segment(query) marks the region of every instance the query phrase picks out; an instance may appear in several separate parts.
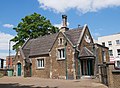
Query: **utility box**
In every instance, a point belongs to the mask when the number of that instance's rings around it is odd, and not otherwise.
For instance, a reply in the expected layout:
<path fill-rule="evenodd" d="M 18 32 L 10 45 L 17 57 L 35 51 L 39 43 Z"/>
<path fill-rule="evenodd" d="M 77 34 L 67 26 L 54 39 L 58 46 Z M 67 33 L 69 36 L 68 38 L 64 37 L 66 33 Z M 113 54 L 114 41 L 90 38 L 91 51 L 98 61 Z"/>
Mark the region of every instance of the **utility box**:
<path fill-rule="evenodd" d="M 13 69 L 8 69 L 8 71 L 7 72 L 9 77 L 13 76 Z"/>

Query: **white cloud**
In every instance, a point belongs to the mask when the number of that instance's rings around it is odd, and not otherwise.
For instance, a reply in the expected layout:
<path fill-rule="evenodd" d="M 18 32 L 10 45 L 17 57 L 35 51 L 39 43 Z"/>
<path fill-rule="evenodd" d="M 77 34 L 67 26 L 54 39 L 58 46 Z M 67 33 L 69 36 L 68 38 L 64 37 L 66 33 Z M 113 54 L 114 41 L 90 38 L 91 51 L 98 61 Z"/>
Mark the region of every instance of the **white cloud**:
<path fill-rule="evenodd" d="M 62 26 L 62 22 L 59 24 L 54 24 L 55 27 L 61 28 Z M 67 26 L 69 27 L 69 22 L 67 22 Z"/>
<path fill-rule="evenodd" d="M 53 12 L 63 13 L 69 10 L 70 9 L 75 9 L 81 12 L 82 13 L 91 12 L 95 12 L 102 9 L 116 6 L 120 6 L 120 0 L 38 0 L 39 4 L 40 4 L 40 8 L 47 9 L 55 11 Z"/>
<path fill-rule="evenodd" d="M 13 28 L 15 26 L 11 24 L 4 24 L 3 27 L 9 28 Z"/>
<path fill-rule="evenodd" d="M 1 35 L 0 40 L 0 57 L 2 58 L 6 58 L 4 57 L 8 56 L 8 52 L 6 51 L 9 51 L 9 43 L 10 39 L 11 39 L 15 36 L 1 32 L 0 33 L 0 37 Z M 12 50 L 13 41 L 12 43 L 11 41 L 11 50 Z M 11 53 L 12 53 L 13 52 L 11 52 Z"/>

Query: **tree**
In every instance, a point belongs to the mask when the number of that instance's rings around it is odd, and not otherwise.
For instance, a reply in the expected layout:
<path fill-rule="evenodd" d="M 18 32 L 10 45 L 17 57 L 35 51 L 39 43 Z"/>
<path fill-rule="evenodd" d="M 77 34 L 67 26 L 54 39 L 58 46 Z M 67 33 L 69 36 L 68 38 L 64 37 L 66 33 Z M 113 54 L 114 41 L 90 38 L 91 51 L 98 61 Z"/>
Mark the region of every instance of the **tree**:
<path fill-rule="evenodd" d="M 39 15 L 41 14 L 34 13 L 34 14 L 29 15 L 24 18 L 20 19 L 23 21 L 19 23 L 17 27 L 13 28 L 17 33 L 17 35 L 12 39 L 10 40 L 16 43 L 15 44 L 14 46 L 13 44 L 13 50 L 18 50 L 18 47 L 23 45 L 25 41 L 29 38 L 38 38 L 36 37 L 52 34 L 58 32 L 58 28 L 53 26 L 50 22 L 50 20 L 48 20 L 43 16 Z"/>

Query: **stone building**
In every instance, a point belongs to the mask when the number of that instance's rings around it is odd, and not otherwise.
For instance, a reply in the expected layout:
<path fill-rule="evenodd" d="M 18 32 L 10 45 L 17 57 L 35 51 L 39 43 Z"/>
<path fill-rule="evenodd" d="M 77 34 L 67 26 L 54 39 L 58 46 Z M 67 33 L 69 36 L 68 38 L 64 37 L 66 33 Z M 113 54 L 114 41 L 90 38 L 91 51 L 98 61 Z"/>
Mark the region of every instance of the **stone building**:
<path fill-rule="evenodd" d="M 98 63 L 102 63 L 101 57 L 102 59 L 104 56 L 104 61 L 109 61 L 108 54 L 107 52 L 108 48 L 104 47 L 103 47 L 97 44 L 94 44 L 93 39 L 90 33 L 89 29 L 87 25 L 82 26 L 84 27 L 80 27 L 73 29 L 71 29 L 67 28 L 67 16 L 65 15 L 62 16 L 63 24 L 63 25 L 58 33 L 54 34 L 46 35 L 42 37 L 39 37 L 35 39 L 28 39 L 25 43 L 16 54 L 16 58 L 14 64 L 15 66 L 14 71 L 16 76 L 32 76 L 44 78 L 63 79 L 78 79 L 82 77 L 87 76 L 91 77 L 92 76 L 96 76 L 98 72 Z M 101 47 L 104 51 L 106 53 L 102 53 L 104 52 L 97 50 Z M 99 54 L 99 57 L 97 57 L 97 54 Z"/>

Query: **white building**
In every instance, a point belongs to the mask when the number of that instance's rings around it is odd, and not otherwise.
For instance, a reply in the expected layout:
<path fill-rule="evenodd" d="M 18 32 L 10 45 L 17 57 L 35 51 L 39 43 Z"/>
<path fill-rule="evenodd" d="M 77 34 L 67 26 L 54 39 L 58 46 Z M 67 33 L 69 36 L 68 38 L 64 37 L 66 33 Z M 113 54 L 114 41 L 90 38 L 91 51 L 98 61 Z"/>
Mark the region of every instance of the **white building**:
<path fill-rule="evenodd" d="M 110 63 L 111 62 L 115 62 L 115 67 L 119 67 L 120 69 L 120 33 L 116 34 L 106 36 L 98 37 L 98 43 L 106 46 L 109 47 Z"/>

